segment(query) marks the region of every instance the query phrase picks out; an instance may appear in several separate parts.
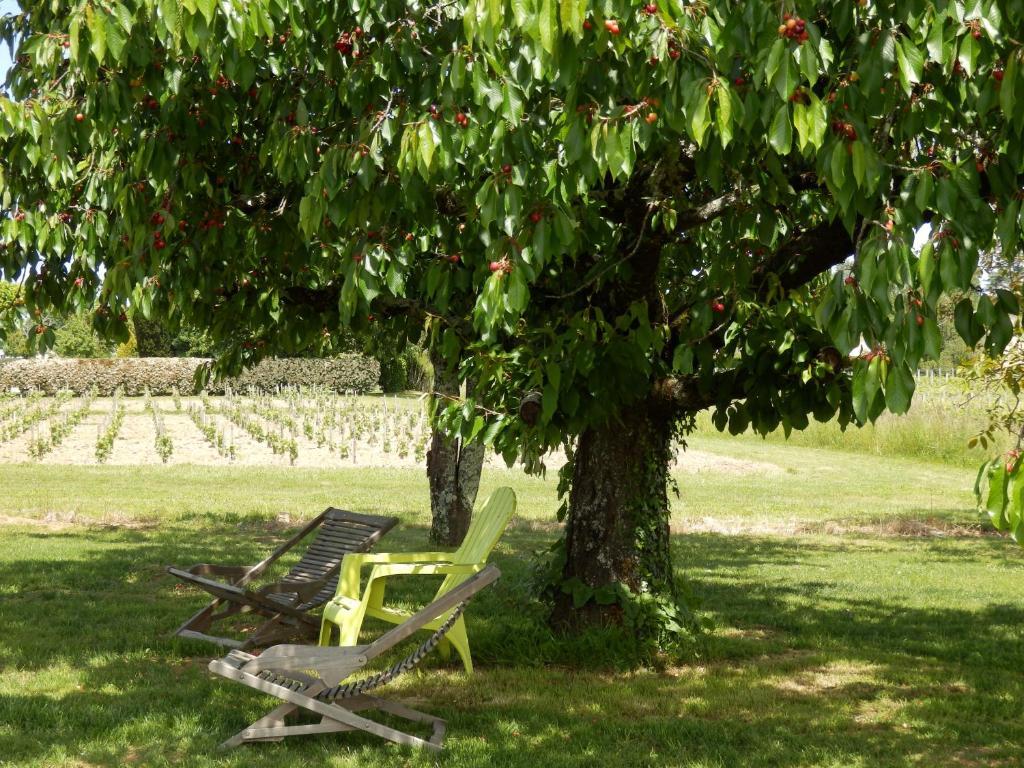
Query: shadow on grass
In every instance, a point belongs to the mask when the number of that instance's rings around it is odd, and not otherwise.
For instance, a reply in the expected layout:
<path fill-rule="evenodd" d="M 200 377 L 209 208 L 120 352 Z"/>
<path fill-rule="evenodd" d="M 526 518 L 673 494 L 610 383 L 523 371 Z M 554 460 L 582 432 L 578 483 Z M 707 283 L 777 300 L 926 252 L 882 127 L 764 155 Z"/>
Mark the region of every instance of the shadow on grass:
<path fill-rule="evenodd" d="M 587 641 L 559 642 L 545 629 L 539 609 L 526 603 L 529 555 L 551 538 L 524 525 L 509 532 L 493 557 L 505 577 L 475 601 L 468 614 L 479 673 L 469 678 L 435 658 L 382 692 L 450 720 L 445 765 L 830 765 L 1011 764 L 1024 727 L 1015 716 L 1024 697 L 1020 665 L 1024 606 L 974 597 L 970 607 L 912 603 L 901 590 L 873 572 L 882 562 L 877 548 L 846 539 L 692 535 L 676 538 L 679 564 L 714 614 L 719 627 L 706 641 L 701 660 L 658 672 L 616 672 L 600 668 L 601 649 Z M 360 735 L 325 736 L 249 747 L 221 756 L 214 745 L 273 707 L 273 700 L 208 675 L 204 665 L 218 650 L 200 643 L 168 639 L 168 633 L 205 601 L 202 593 L 178 590 L 163 569 L 167 563 L 254 562 L 281 539 L 273 530 L 254 538 L 251 520 L 247 530 L 178 526 L 149 530 L 101 529 L 5 533 L 6 554 L 0 555 L 0 740 L 5 758 L 24 765 L 99 764 L 265 766 L 433 764 L 433 759 Z M 994 578 L 1008 578 L 1024 561 L 1000 572 L 991 541 L 896 542 L 892 548 L 954 575 L 958 554 L 989 563 Z M 425 549 L 426 529 L 402 526 L 386 537 L 382 549 Z M 425 603 L 436 581 L 413 580 L 394 599 Z M 565 666 L 577 654 L 576 670 Z"/>

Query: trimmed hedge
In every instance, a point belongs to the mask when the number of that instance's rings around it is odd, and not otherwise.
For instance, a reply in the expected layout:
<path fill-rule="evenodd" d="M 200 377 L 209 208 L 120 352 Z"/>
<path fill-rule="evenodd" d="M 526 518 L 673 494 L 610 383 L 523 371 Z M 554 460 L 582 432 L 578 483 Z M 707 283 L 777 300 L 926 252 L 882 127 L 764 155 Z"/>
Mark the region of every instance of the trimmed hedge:
<path fill-rule="evenodd" d="M 85 359 L 48 358 L 0 361 L 0 392 L 16 388 L 23 391 L 38 390 L 51 394 L 65 388 L 81 394 L 95 387 L 101 396 L 109 396 L 120 386 L 128 396 L 141 395 L 148 388 L 153 395 L 168 395 L 176 388 L 181 394 L 196 393 L 193 375 L 197 367 L 210 361 L 204 358 L 119 358 Z M 338 391 L 371 392 L 379 388 L 380 366 L 376 360 L 358 355 L 345 355 L 335 358 L 272 358 L 264 360 L 235 379 L 224 382 L 211 382 L 208 391 L 214 394 L 223 393 L 226 383 L 238 391 L 253 387 L 266 391 L 272 390 L 279 386 L 316 386 Z"/>

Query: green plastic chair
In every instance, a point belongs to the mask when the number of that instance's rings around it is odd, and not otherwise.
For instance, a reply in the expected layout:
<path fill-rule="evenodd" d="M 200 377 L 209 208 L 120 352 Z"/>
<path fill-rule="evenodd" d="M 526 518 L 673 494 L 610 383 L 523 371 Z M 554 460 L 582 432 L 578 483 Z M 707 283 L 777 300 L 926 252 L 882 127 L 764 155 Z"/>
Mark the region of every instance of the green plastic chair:
<path fill-rule="evenodd" d="M 463 542 L 455 552 L 382 553 L 348 554 L 344 558 L 336 596 L 326 604 L 322 616 L 320 646 L 331 646 L 334 626 L 339 630 L 339 646 L 356 646 L 364 618 L 369 616 L 394 624 L 400 624 L 409 619 L 412 614 L 384 605 L 385 587 L 389 576 L 421 575 L 446 575 L 435 596 L 435 600 L 483 569 L 491 552 L 499 540 L 516 508 L 516 496 L 510 487 L 496 489 L 475 514 Z M 463 617 L 459 616 L 439 646 L 441 654 L 448 659 L 452 646 L 456 649 L 467 672 L 472 673 L 473 669 L 468 637 Z M 361 569 L 368 564 L 374 566 L 364 589 L 360 595 Z M 421 628 L 431 632 L 438 629 L 447 619 L 446 613 Z"/>

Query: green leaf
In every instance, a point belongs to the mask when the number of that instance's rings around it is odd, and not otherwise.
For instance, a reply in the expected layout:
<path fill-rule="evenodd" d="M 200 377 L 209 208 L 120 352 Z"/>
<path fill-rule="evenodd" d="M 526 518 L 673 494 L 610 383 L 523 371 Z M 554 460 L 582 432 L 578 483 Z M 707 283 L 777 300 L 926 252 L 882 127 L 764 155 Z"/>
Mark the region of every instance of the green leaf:
<path fill-rule="evenodd" d="M 698 146 L 702 146 L 707 129 L 710 125 L 709 94 L 706 88 L 702 85 L 698 85 L 695 97 L 691 106 L 690 124 L 691 134 Z"/>
<path fill-rule="evenodd" d="M 978 42 L 974 40 L 971 33 L 963 35 L 959 50 L 958 60 L 968 76 L 973 76 L 976 66 L 976 62 L 980 47 Z"/>
<path fill-rule="evenodd" d="M 1007 502 L 1008 479 L 1005 467 L 1002 461 L 997 460 L 993 464 L 988 476 L 989 483 L 987 496 L 984 507 L 994 527 L 1000 531 L 1007 531 L 1009 527 L 1005 514 Z"/>
<path fill-rule="evenodd" d="M 906 37 L 900 39 L 896 47 L 896 56 L 901 83 L 907 96 L 911 93 L 914 85 L 920 82 L 923 73 L 924 59 L 922 52 Z"/>
<path fill-rule="evenodd" d="M 886 404 L 889 410 L 897 414 L 903 414 L 908 412 L 915 386 L 915 381 L 908 365 L 895 365 L 889 372 L 885 385 L 885 392 Z"/>
<path fill-rule="evenodd" d="M 562 30 L 568 33 L 578 39 L 582 38 L 584 31 L 583 27 L 587 6 L 587 0 L 561 0 L 560 5 L 560 17 Z"/>
<path fill-rule="evenodd" d="M 945 17 L 937 15 L 932 23 L 927 40 L 927 48 L 930 59 L 939 63 L 943 63 L 944 43 L 944 25 Z"/>
<path fill-rule="evenodd" d="M 1018 55 L 1015 54 L 1010 56 L 1006 65 L 1002 82 L 999 87 L 999 102 L 1004 115 L 1008 119 L 1012 119 L 1014 114 L 1015 98 L 1015 93 L 1018 75 Z"/>
<path fill-rule="evenodd" d="M 954 310 L 954 324 L 957 332 L 968 346 L 973 348 L 981 338 L 981 333 L 974 319 L 973 307 L 970 299 L 965 298 L 958 302 Z"/>
<path fill-rule="evenodd" d="M 716 101 L 717 105 L 716 116 L 716 122 L 723 149 L 727 147 L 733 136 L 732 113 L 732 100 L 730 89 L 724 83 L 720 83 L 716 91 Z"/>
<path fill-rule="evenodd" d="M 557 0 L 541 0 L 541 5 L 538 20 L 541 45 L 544 50 L 550 54 L 555 53 L 559 33 L 557 12 L 558 12 Z"/>
<path fill-rule="evenodd" d="M 852 164 L 854 176 L 858 186 L 864 186 L 866 175 L 866 152 L 863 142 L 859 141 L 852 142 Z"/>
<path fill-rule="evenodd" d="M 106 26 L 104 14 L 94 9 L 92 5 L 86 6 L 86 23 L 90 33 L 90 49 L 99 64 L 103 63 L 106 51 Z"/>
<path fill-rule="evenodd" d="M 773 149 L 780 155 L 787 155 L 791 149 L 792 141 L 792 124 L 789 116 L 788 103 L 783 103 L 776 112 L 773 120 L 769 135 L 769 142 Z"/>
<path fill-rule="evenodd" d="M 179 23 L 179 7 L 178 0 L 160 0 L 160 14 L 168 33 L 173 36 L 177 36 L 180 30 Z"/>

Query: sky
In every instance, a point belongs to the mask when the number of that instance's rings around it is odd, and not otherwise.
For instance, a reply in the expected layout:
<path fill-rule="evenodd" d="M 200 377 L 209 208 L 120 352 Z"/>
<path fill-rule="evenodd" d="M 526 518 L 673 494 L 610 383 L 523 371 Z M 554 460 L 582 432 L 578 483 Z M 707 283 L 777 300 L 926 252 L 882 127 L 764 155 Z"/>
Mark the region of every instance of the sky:
<path fill-rule="evenodd" d="M 0 45 L 0 82 L 6 79 L 6 75 L 11 63 L 9 51 L 6 45 Z M 17 11 L 18 7 L 17 3 L 13 0 L 0 0 L 0 15 Z"/>

